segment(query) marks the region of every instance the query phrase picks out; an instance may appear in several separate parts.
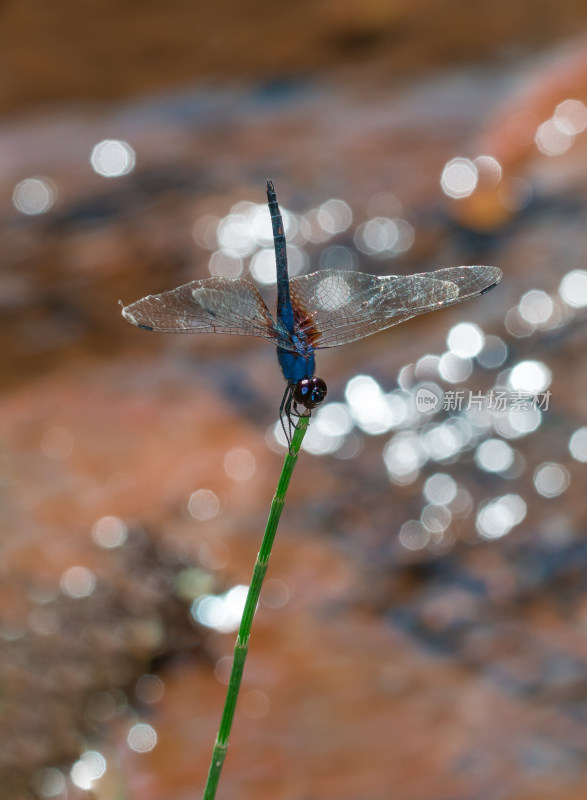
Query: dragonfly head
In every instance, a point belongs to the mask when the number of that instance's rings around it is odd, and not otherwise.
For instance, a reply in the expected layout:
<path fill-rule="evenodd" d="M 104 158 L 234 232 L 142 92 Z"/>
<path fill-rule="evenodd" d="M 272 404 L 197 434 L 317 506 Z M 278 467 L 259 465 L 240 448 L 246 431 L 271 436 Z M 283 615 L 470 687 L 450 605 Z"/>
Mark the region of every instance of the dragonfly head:
<path fill-rule="evenodd" d="M 321 378 L 314 377 L 300 380 L 296 383 L 293 392 L 293 397 L 294 403 L 304 406 L 306 409 L 311 410 L 323 402 L 327 394 L 327 387 L 325 383 Z"/>

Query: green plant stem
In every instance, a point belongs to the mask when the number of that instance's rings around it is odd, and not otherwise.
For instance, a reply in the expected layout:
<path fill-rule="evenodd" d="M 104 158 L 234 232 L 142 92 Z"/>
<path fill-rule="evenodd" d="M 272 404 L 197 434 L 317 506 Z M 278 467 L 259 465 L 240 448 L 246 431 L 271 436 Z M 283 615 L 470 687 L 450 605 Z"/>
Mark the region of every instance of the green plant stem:
<path fill-rule="evenodd" d="M 214 747 L 203 800 L 214 800 L 218 783 L 229 743 L 229 739 L 245 663 L 252 624 L 264 578 L 267 570 L 273 544 L 289 484 L 298 456 L 301 445 L 309 423 L 309 415 L 303 415 L 297 423 L 290 448 L 286 456 L 276 491 L 272 503 L 264 535 L 254 568 L 236 641 L 232 668 L 224 708 L 218 733 Z"/>

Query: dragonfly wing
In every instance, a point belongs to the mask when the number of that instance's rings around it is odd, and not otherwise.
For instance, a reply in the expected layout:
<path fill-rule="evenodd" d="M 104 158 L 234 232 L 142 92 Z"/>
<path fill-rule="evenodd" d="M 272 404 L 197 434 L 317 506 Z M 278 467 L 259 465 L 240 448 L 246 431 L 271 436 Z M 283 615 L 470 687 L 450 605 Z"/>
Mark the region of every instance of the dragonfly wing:
<path fill-rule="evenodd" d="M 402 322 L 414 316 L 455 304 L 487 292 L 501 280 L 501 272 L 498 268 L 486 266 L 464 266 L 441 269 L 434 272 L 400 276 L 374 276 L 359 272 L 327 270 L 293 278 L 290 282 L 290 291 L 298 328 L 306 333 L 309 341 L 315 348 L 333 347 L 357 340 Z"/>
<path fill-rule="evenodd" d="M 282 334 L 256 287 L 249 281 L 242 279 L 233 280 L 220 277 L 197 280 L 159 294 L 147 296 L 123 308 L 122 313 L 126 320 L 144 329 L 165 332 L 194 333 L 216 333 L 257 336 L 276 343 Z"/>

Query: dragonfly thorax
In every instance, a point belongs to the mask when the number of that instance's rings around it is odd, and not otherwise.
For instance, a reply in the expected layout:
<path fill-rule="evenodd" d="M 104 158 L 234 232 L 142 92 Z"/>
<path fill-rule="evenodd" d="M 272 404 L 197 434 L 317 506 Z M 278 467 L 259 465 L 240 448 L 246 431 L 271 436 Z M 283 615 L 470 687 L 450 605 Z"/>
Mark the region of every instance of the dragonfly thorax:
<path fill-rule="evenodd" d="M 293 389 L 293 400 L 295 404 L 300 404 L 309 410 L 313 409 L 323 402 L 327 394 L 327 387 L 322 378 L 315 377 L 299 380 L 295 385 Z"/>

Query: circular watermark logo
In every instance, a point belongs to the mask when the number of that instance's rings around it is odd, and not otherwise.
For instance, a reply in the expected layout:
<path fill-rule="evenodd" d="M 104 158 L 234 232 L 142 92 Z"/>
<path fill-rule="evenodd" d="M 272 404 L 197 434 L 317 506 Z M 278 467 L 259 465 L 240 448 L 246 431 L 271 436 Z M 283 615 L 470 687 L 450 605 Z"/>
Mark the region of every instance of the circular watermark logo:
<path fill-rule="evenodd" d="M 415 405 L 418 412 L 423 413 L 432 413 L 436 411 L 441 407 L 443 400 L 443 391 L 438 387 L 431 388 L 430 386 L 422 385 L 415 391 Z"/>

